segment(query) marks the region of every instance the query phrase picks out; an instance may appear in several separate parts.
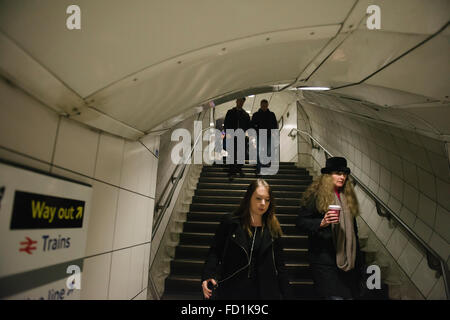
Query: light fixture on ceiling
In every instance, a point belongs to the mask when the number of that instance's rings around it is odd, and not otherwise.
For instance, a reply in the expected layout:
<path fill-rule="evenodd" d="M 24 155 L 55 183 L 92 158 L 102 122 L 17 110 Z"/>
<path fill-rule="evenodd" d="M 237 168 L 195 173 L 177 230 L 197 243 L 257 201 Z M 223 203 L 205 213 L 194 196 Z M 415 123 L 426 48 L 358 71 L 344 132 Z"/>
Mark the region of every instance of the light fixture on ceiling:
<path fill-rule="evenodd" d="M 299 87 L 296 89 L 301 90 L 319 91 L 323 91 L 330 90 L 330 88 L 328 87 Z"/>

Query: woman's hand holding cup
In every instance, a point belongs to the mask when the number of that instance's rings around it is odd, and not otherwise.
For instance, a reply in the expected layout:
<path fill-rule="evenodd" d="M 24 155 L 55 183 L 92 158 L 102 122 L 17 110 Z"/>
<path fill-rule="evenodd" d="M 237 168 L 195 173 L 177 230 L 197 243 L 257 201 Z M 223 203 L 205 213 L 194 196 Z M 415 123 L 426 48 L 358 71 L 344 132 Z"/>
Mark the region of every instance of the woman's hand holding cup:
<path fill-rule="evenodd" d="M 324 217 L 321 222 L 320 227 L 326 227 L 330 224 L 338 224 L 339 222 L 340 213 L 341 207 L 338 205 L 331 205 L 328 207 L 328 211 L 325 213 Z"/>

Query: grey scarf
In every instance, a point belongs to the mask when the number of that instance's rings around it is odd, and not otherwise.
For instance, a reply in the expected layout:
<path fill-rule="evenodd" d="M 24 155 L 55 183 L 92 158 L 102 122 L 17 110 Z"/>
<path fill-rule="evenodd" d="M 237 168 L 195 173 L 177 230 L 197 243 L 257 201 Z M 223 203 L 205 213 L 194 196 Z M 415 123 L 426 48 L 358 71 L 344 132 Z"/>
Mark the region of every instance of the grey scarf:
<path fill-rule="evenodd" d="M 336 250 L 336 261 L 338 268 L 344 271 L 348 271 L 354 268 L 356 256 L 356 238 L 354 230 L 354 219 L 347 205 L 346 198 L 342 192 L 340 195 L 342 201 L 339 200 L 335 193 L 335 204 L 341 205 L 340 220 L 339 224 L 332 224 L 332 229 L 333 239 Z"/>

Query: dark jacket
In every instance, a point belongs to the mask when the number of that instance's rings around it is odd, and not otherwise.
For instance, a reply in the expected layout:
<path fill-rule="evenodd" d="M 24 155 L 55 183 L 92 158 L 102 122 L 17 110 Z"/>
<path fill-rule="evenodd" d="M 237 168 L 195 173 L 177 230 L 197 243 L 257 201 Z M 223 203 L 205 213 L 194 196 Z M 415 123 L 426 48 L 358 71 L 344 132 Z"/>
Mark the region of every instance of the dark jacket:
<path fill-rule="evenodd" d="M 261 129 L 278 129 L 278 125 L 275 114 L 271 111 L 270 110 L 262 111 L 262 109 L 260 109 L 253 115 L 252 120 L 252 127 L 256 129 L 256 130 Z"/>
<path fill-rule="evenodd" d="M 217 290 L 220 299 L 235 299 L 238 295 L 240 298 L 245 297 L 246 284 L 248 279 L 250 248 L 251 248 L 246 233 L 242 227 L 239 218 L 226 215 L 224 219 L 218 227 L 215 235 L 205 263 L 202 275 L 202 281 L 212 278 L 218 280 L 219 284 Z M 292 298 L 281 249 L 280 239 L 273 239 L 268 230 L 264 230 L 260 248 L 258 252 L 256 269 L 260 298 L 265 299 L 275 300 L 282 299 L 288 299 Z"/>
<path fill-rule="evenodd" d="M 239 128 L 243 129 L 244 132 L 248 129 L 250 128 L 250 118 L 249 114 L 243 109 L 239 110 L 235 107 L 227 111 L 224 122 L 224 129 L 233 129 L 235 130 Z"/>
<path fill-rule="evenodd" d="M 331 227 L 331 224 L 326 227 L 322 228 L 320 226 L 323 216 L 316 210 L 309 209 L 305 207 L 301 207 L 296 224 L 301 231 L 307 233 L 309 237 L 309 254 L 310 262 L 313 263 L 323 264 L 336 266 L 336 251 L 333 242 Z M 358 230 L 356 220 L 354 217 L 354 229 L 357 243 L 355 267 L 360 266 L 361 258 L 358 236 Z"/>
<path fill-rule="evenodd" d="M 336 252 L 333 241 L 331 225 L 321 228 L 320 224 L 323 217 L 316 209 L 301 207 L 296 224 L 301 231 L 307 233 L 309 237 L 309 258 L 316 290 L 317 294 L 321 297 L 340 296 L 346 298 L 359 298 L 361 288 L 360 284 L 364 270 L 364 259 L 359 246 L 358 231 L 356 219 L 354 217 L 354 228 L 357 246 L 356 249 L 355 268 L 346 273 L 338 268 L 336 262 Z"/>

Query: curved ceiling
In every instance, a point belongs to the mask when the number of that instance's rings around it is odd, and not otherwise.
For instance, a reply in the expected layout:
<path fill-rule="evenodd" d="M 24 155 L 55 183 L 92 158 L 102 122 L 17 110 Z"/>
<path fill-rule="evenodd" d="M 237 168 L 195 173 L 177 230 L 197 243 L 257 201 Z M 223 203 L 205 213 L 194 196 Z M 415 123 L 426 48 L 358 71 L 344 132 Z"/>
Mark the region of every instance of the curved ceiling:
<path fill-rule="evenodd" d="M 170 126 L 183 114 L 189 114 L 210 101 L 244 90 L 277 84 L 288 84 L 292 87 L 307 85 L 327 85 L 334 89 L 320 95 L 321 102 L 336 103 L 346 104 L 353 99 L 383 108 L 383 119 L 390 117 L 393 123 L 420 129 L 448 142 L 449 122 L 441 119 L 450 118 L 449 53 L 449 35 L 450 1 L 407 0 L 391 1 L 341 0 L 301 1 L 297 0 L 221 1 L 158 1 L 136 0 L 132 2 L 114 0 L 76 1 L 81 10 L 81 30 L 66 29 L 67 9 L 72 1 L 2 0 L 0 4 L 0 74 L 58 112 L 105 131 L 131 139 L 136 139 L 161 127 Z M 381 8 L 381 30 L 370 30 L 366 28 L 367 7 L 374 4 Z M 380 117 L 360 105 L 344 106 L 350 113 Z M 303 97 L 317 103 L 318 94 L 311 94 Z M 402 120 L 406 113 L 411 120 Z"/>

